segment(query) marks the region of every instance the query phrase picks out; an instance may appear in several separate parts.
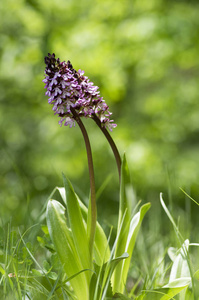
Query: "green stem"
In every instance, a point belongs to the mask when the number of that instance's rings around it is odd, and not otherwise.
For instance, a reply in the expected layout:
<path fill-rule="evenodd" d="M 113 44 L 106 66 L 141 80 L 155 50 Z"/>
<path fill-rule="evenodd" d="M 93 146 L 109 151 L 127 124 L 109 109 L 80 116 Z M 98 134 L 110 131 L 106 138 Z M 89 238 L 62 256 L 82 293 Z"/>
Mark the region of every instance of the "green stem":
<path fill-rule="evenodd" d="M 92 255 L 93 247 L 95 235 L 97 216 L 96 200 L 95 189 L 95 184 L 94 171 L 92 155 L 91 147 L 87 132 L 83 123 L 73 107 L 69 107 L 72 113 L 75 120 L 79 126 L 84 138 L 87 154 L 89 173 L 90 180 L 91 202 L 91 223 L 89 235 L 89 246 L 91 257 Z"/>
<path fill-rule="evenodd" d="M 116 145 L 111 136 L 105 127 L 102 126 L 102 124 L 97 116 L 94 113 L 93 119 L 101 130 L 107 139 L 111 147 L 115 157 L 117 165 L 119 176 L 119 181 L 121 177 L 121 158 L 118 150 Z"/>

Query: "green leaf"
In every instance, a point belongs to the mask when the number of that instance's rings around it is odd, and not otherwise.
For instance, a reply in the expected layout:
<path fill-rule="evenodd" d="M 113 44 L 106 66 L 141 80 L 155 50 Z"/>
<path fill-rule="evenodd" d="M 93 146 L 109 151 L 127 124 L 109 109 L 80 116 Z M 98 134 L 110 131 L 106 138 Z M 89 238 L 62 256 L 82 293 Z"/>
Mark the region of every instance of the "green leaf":
<path fill-rule="evenodd" d="M 31 271 L 33 276 L 43 276 L 42 272 L 41 271 L 36 269 L 32 269 Z"/>
<path fill-rule="evenodd" d="M 99 265 L 101 265 L 105 262 L 109 260 L 110 256 L 110 249 L 108 243 L 107 238 L 104 232 L 104 231 L 98 222 L 97 221 L 96 228 L 94 246 L 94 258 L 95 262 Z M 85 224 L 86 224 L 88 213 L 88 209 L 78 197 L 77 194 L 76 196 L 78 199 L 82 215 L 85 222 Z M 66 195 L 65 188 L 57 188 L 65 204 L 66 204 Z"/>
<path fill-rule="evenodd" d="M 130 226 L 127 237 L 127 240 L 125 244 L 125 250 L 129 255 L 129 259 L 122 262 L 118 265 L 113 274 L 112 280 L 113 292 L 117 292 L 122 293 L 125 287 L 127 277 L 130 263 L 135 244 L 135 243 L 137 236 L 139 230 L 143 219 L 146 213 L 152 204 L 148 203 L 141 207 L 139 212 L 133 217 L 131 221 Z"/>
<path fill-rule="evenodd" d="M 199 282 L 199 268 L 194 274 L 194 278 L 196 278 Z"/>
<path fill-rule="evenodd" d="M 167 285 L 163 286 L 163 288 L 176 288 L 188 286 L 191 281 L 191 277 L 184 277 L 182 278 L 178 278 L 174 280 L 169 282 Z"/>
<path fill-rule="evenodd" d="M 165 212 L 170 220 L 174 228 L 174 230 L 175 230 L 179 240 L 183 238 L 182 237 L 176 224 L 171 214 L 166 206 L 162 197 L 162 192 L 160 195 L 160 201 L 162 206 L 165 211 Z"/>
<path fill-rule="evenodd" d="M 134 248 L 137 236 L 142 222 L 145 215 L 151 206 L 151 204 L 150 203 L 146 203 L 141 207 L 139 212 L 132 218 L 128 235 L 126 247 L 125 251 L 128 253 L 129 253 L 129 260 L 127 260 L 124 262 L 123 263 L 123 279 L 125 283 L 126 281 L 130 262 Z"/>
<path fill-rule="evenodd" d="M 131 218 L 133 203 L 135 199 L 131 183 L 129 171 L 127 163 L 125 154 L 124 154 L 122 162 L 121 171 L 120 193 L 119 209 L 119 213 L 117 230 L 117 234 L 120 232 L 116 246 L 115 253 L 115 257 L 117 257 L 121 255 L 121 254 L 125 252 L 126 244 Z"/>
<path fill-rule="evenodd" d="M 65 280 L 62 282 L 62 284 L 70 281 L 77 276 L 82 273 L 85 272 L 89 271 L 90 272 L 95 272 L 93 270 L 89 269 L 85 269 L 83 270 L 82 270 L 75 274 L 70 277 L 69 277 Z"/>
<path fill-rule="evenodd" d="M 193 291 L 195 290 L 194 285 L 194 280 L 192 271 L 189 259 L 188 249 L 189 247 L 189 240 L 185 240 L 185 242 L 183 243 L 179 253 L 174 260 L 170 276 L 170 281 L 171 283 L 174 279 L 183 277 L 187 277 L 191 276 L 192 280 L 192 285 Z M 160 194 L 160 200 L 161 204 L 172 224 L 176 233 L 178 239 L 182 244 L 183 238 L 173 218 L 165 204 L 162 197 L 162 194 Z M 185 298 L 185 291 L 183 291 L 180 296 L 180 300 Z"/>
<path fill-rule="evenodd" d="M 171 270 L 170 275 L 169 282 L 173 282 L 175 279 L 180 278 L 186 277 L 190 277 L 190 272 L 187 260 L 187 256 L 189 247 L 189 240 L 185 240 L 180 250 L 178 255 L 175 257 Z"/>
<path fill-rule="evenodd" d="M 89 251 L 89 245 L 85 227 L 83 220 L 82 214 L 80 208 L 79 202 L 71 184 L 69 180 L 63 175 L 63 179 L 66 193 L 67 206 L 67 210 L 70 224 L 70 229 L 71 229 L 74 242 L 77 251 L 81 262 L 83 267 L 83 269 L 91 268 L 92 259 L 91 259 Z"/>
<path fill-rule="evenodd" d="M 112 281 L 113 293 L 117 292 L 122 293 L 124 289 L 126 282 L 129 267 L 132 254 L 134 248 L 135 242 L 143 217 L 150 207 L 149 203 L 142 206 L 137 214 L 131 219 L 132 210 L 133 202 L 135 202 L 135 199 L 130 179 L 129 171 L 125 155 L 124 154 L 123 158 L 121 170 L 120 198 L 119 211 L 119 216 L 118 223 L 117 234 L 120 232 L 117 242 L 115 252 L 116 257 L 120 256 L 124 252 L 128 252 L 129 256 L 129 259 L 120 263 L 115 270 L 113 274 Z"/>
<path fill-rule="evenodd" d="M 173 262 L 175 261 L 173 260 L 175 260 L 177 256 L 177 252 L 176 248 L 172 247 L 169 247 L 168 251 L 168 255 Z"/>
<path fill-rule="evenodd" d="M 46 260 L 44 260 L 43 263 L 43 268 L 45 272 L 50 272 L 51 268 L 52 268 Z"/>
<path fill-rule="evenodd" d="M 91 278 L 90 282 L 89 291 L 89 300 L 93 300 L 94 299 L 97 283 L 97 275 L 94 273 Z"/>
<path fill-rule="evenodd" d="M 191 281 L 191 278 L 189 277 L 185 277 L 187 278 L 179 278 L 159 289 L 157 289 L 149 291 L 143 291 L 141 295 L 136 299 L 139 300 L 143 300 L 141 299 L 148 300 L 166 300 L 173 299 L 174 296 L 178 294 L 183 290 L 186 288 L 187 288 Z"/>
<path fill-rule="evenodd" d="M 128 253 L 123 253 L 121 256 L 113 259 L 110 259 L 107 263 L 103 264 L 104 265 L 100 267 L 95 264 L 95 273 L 97 277 L 96 284 L 95 297 L 92 299 L 97 299 L 95 300 L 102 299 L 100 300 L 105 299 L 106 296 L 112 296 L 112 291 L 111 284 L 110 280 L 114 270 L 120 261 L 121 261 L 129 257 Z"/>
<path fill-rule="evenodd" d="M 101 265 L 105 262 L 110 258 L 110 250 L 106 236 L 102 228 L 97 221 L 95 236 L 94 245 L 94 260 L 95 260 L 97 264 Z"/>
<path fill-rule="evenodd" d="M 71 233 L 67 226 L 65 215 L 65 208 L 58 201 L 54 200 L 49 200 L 47 207 L 47 224 L 50 236 L 52 240 L 56 250 L 64 269 L 67 276 L 70 277 L 79 272 L 83 269 L 82 265 L 81 263 L 72 238 Z M 88 299 L 88 283 L 86 275 L 82 273 L 77 276 L 78 277 L 73 278 L 70 282 L 78 299 Z"/>
<path fill-rule="evenodd" d="M 5 275 L 6 273 L 4 269 L 1 265 L 0 263 L 0 271 L 2 275 Z"/>
<path fill-rule="evenodd" d="M 124 154 L 122 162 L 121 170 L 121 174 L 120 193 L 119 212 L 118 226 L 118 230 L 120 228 L 121 224 L 124 214 L 126 214 L 125 217 L 124 223 L 129 222 L 131 217 L 133 202 L 134 198 L 134 194 L 132 190 L 131 180 L 130 179 L 130 175 L 127 163 L 125 154 Z M 130 193 L 130 197 L 129 195 Z"/>
<path fill-rule="evenodd" d="M 130 225 L 131 215 L 132 211 L 133 193 L 129 196 L 129 192 L 132 188 L 132 186 L 130 180 L 130 176 L 128 167 L 125 154 L 124 154 L 121 167 L 121 174 L 120 191 L 119 212 L 117 231 L 117 242 L 115 246 L 115 252 L 113 256 L 118 257 L 124 253 L 125 251 L 127 238 Z M 113 288 L 113 292 L 122 292 L 120 288 L 118 291 L 118 284 L 121 280 L 122 271 L 120 267 L 118 265 L 118 267 L 113 274 L 112 283 Z"/>

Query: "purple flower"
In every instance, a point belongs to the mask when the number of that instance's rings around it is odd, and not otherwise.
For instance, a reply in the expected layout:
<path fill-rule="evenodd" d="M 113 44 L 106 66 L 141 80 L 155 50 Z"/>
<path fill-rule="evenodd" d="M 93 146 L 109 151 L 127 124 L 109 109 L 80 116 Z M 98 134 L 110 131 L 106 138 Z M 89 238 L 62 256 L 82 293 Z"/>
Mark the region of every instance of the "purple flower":
<path fill-rule="evenodd" d="M 53 109 L 55 116 L 56 114 L 61 118 L 59 122 L 61 127 L 63 123 L 65 126 L 69 125 L 70 127 L 75 126 L 75 117 L 71 111 L 71 107 L 74 108 L 79 117 L 94 118 L 92 117 L 97 116 L 103 126 L 111 131 L 117 126 L 113 121 L 108 118 L 113 114 L 109 111 L 109 108 L 104 99 L 101 97 L 97 87 L 84 75 L 84 71 L 78 70 L 76 72 L 69 60 L 66 64 L 66 61 L 60 62 L 60 58 L 56 59 L 54 52 L 51 56 L 50 52 L 45 59 L 46 68 L 45 71 L 45 78 L 43 81 L 47 90 L 45 94 L 48 96 L 48 103 L 53 105 Z"/>

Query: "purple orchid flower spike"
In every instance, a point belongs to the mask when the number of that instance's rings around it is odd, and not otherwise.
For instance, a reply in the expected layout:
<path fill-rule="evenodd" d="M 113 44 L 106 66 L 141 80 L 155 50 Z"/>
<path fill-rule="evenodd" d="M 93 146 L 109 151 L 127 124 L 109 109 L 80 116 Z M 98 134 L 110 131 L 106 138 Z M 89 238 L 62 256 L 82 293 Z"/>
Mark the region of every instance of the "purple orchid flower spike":
<path fill-rule="evenodd" d="M 50 52 L 47 57 L 45 57 L 46 68 L 45 71 L 45 79 L 42 81 L 46 84 L 45 88 L 47 89 L 46 94 L 48 96 L 48 100 L 49 104 L 53 104 L 53 108 L 54 114 L 59 116 L 61 118 L 59 122 L 61 127 L 63 123 L 65 126 L 69 125 L 70 127 L 75 126 L 75 122 L 74 115 L 71 110 L 72 107 L 79 117 L 94 118 L 98 118 L 100 122 L 102 127 L 107 128 L 111 131 L 117 126 L 112 120 L 110 120 L 111 113 L 108 106 L 102 96 L 101 98 L 97 87 L 84 75 L 84 71 L 78 70 L 76 72 L 69 60 L 66 64 L 66 61 L 60 62 L 60 58 L 56 59 L 54 52 L 51 56 Z"/>

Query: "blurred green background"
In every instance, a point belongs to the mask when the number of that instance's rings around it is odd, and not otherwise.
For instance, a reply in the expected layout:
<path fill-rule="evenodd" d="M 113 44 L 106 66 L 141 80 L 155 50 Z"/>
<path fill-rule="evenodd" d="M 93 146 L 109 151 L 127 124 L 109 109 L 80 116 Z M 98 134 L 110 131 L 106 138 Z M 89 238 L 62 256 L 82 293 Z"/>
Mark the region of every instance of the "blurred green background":
<path fill-rule="evenodd" d="M 52 108 L 48 103 L 42 80 L 44 76 L 44 56 L 53 52 L 62 60 L 70 60 L 75 69 L 82 69 L 94 84 L 99 86 L 101 94 L 109 105 L 118 126 L 113 131 L 112 136 L 118 146 L 121 154 L 125 151 L 132 176 L 132 180 L 138 199 L 152 202 L 149 221 L 160 212 L 159 193 L 163 191 L 165 200 L 177 208 L 176 216 L 180 211 L 189 218 L 197 219 L 197 211 L 178 187 L 182 188 L 198 201 L 199 181 L 199 105 L 198 97 L 199 75 L 199 0 L 144 0 L 140 1 L 126 0 L 84 0 L 80 1 L 64 0 L 2 0 L 0 4 L 0 149 L 0 216 L 5 223 L 12 218 L 12 223 L 19 225 L 35 219 L 42 208 L 47 198 L 55 186 L 62 186 L 62 171 L 71 180 L 81 197 L 87 197 L 89 193 L 89 181 L 84 141 L 78 128 L 58 127 L 58 117 L 53 115 Z M 93 150 L 97 190 L 110 175 L 107 187 L 98 200 L 99 217 L 113 219 L 118 209 L 118 192 L 119 188 L 116 165 L 108 143 L 92 120 L 85 120 L 85 124 L 90 136 Z"/>

